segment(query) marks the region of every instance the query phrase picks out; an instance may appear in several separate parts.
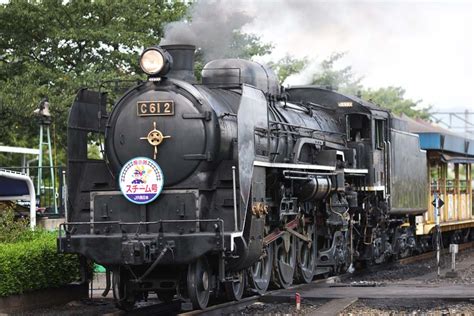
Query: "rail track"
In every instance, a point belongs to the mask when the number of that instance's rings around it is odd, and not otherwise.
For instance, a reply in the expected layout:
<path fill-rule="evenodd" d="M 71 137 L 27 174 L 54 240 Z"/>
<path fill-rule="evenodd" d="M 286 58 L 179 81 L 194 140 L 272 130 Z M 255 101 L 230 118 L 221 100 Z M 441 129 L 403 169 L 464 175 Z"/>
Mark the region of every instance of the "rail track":
<path fill-rule="evenodd" d="M 189 304 L 183 303 L 178 300 L 176 300 L 169 304 L 159 303 L 136 308 L 131 311 L 127 312 L 119 310 L 111 313 L 107 313 L 107 316 L 115 316 L 128 315 L 132 316 L 153 315 L 178 315 L 182 316 L 203 315 L 214 315 L 231 314 L 244 307 L 260 301 L 268 301 L 272 295 L 277 293 L 282 290 L 280 289 L 269 291 L 262 296 L 258 295 L 249 296 L 237 301 L 232 301 L 210 306 L 202 310 L 195 310 L 183 311 Z M 342 275 L 334 276 L 324 279 L 318 279 L 309 284 L 297 284 L 289 288 L 297 290 L 296 289 L 313 284 L 330 283 L 335 283 L 351 275 L 347 273 Z"/>
<path fill-rule="evenodd" d="M 211 306 L 203 310 L 197 310 L 186 312 L 181 313 L 177 315 L 183 316 L 204 315 L 208 315 L 215 316 L 220 315 L 228 313 L 235 313 L 239 308 L 247 306 L 260 301 L 267 301 L 271 298 L 273 294 L 279 293 L 283 289 L 277 289 L 266 292 L 263 296 L 256 295 L 244 298 L 239 301 L 233 301 Z M 343 274 L 323 279 L 317 279 L 308 284 L 298 284 L 290 287 L 289 289 L 296 290 L 303 287 L 312 285 L 316 284 L 327 283 L 336 283 L 351 276 L 350 272 Z"/>
<path fill-rule="evenodd" d="M 273 296 L 284 290 L 278 289 L 269 291 L 262 296 L 258 295 L 249 296 L 244 298 L 239 301 L 232 301 L 214 305 L 202 310 L 197 310 L 183 311 L 183 303 L 176 301 L 170 304 L 165 304 L 161 303 L 137 308 L 126 314 L 129 315 L 174 315 L 186 316 L 201 315 L 217 315 L 230 314 L 234 313 L 240 309 L 258 302 L 271 302 Z M 313 285 L 327 283 L 338 283 L 355 276 L 389 268 L 395 264 L 406 265 L 425 260 L 435 258 L 436 252 L 432 251 L 407 258 L 400 259 L 389 263 L 373 266 L 368 269 L 357 271 L 353 274 L 347 273 L 323 279 L 317 279 L 308 284 L 298 284 L 290 287 L 291 291 L 306 288 Z M 318 314 L 330 309 L 335 313 L 331 314 L 337 314 L 337 310 L 341 311 L 357 301 L 357 299 L 336 299 L 329 301 L 318 309 Z M 474 242 L 470 242 L 459 245 L 459 252 L 474 248 Z M 126 315 L 121 310 L 107 315 Z M 450 251 L 444 248 L 441 253 L 445 254 Z"/>
<path fill-rule="evenodd" d="M 401 259 L 398 260 L 397 263 L 402 264 L 410 264 L 419 261 L 432 258 L 435 258 L 436 254 L 436 251 L 432 251 L 430 252 L 422 253 L 422 254 Z M 469 242 L 461 244 L 459 244 L 458 248 L 459 252 L 464 251 L 468 249 L 474 248 L 474 240 L 473 242 Z M 441 255 L 443 255 L 449 253 L 449 249 L 446 248 L 441 250 Z"/>

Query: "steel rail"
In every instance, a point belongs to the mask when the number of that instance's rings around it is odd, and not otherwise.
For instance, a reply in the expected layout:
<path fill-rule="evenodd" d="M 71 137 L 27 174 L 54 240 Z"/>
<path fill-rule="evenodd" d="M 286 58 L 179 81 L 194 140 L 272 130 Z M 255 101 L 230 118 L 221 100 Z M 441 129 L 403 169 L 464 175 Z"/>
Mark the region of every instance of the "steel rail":
<path fill-rule="evenodd" d="M 436 258 L 436 251 L 432 251 L 430 252 L 422 253 L 422 254 L 405 258 L 400 259 L 396 262 L 403 265 L 412 263 L 428 259 L 432 259 Z M 466 242 L 468 243 L 459 244 L 459 252 L 474 248 L 474 242 Z M 449 253 L 449 249 L 446 248 L 441 251 L 441 255 L 443 255 Z"/>

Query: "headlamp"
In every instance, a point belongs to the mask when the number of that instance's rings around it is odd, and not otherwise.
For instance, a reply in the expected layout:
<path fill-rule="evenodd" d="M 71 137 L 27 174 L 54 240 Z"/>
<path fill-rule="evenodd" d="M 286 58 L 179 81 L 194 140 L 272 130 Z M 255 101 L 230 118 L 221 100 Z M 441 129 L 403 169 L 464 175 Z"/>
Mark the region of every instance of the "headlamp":
<path fill-rule="evenodd" d="M 145 50 L 142 54 L 140 58 L 140 66 L 144 72 L 150 76 L 165 75 L 169 70 L 172 63 L 172 59 L 171 55 L 160 47 L 152 47 Z"/>

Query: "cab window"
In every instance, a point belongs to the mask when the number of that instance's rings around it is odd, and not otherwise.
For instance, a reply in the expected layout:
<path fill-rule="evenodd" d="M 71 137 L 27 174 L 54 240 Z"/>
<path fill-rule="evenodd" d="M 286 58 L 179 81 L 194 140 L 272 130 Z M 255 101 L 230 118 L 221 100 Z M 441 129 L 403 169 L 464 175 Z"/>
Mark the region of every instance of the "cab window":
<path fill-rule="evenodd" d="M 351 114 L 346 116 L 347 126 L 347 135 L 348 141 L 361 141 L 365 139 L 370 139 L 370 119 L 366 115 L 360 114 Z"/>
<path fill-rule="evenodd" d="M 376 118 L 375 123 L 375 148 L 378 149 L 382 149 L 384 146 L 384 142 L 386 141 L 385 132 L 385 120 L 377 120 Z"/>

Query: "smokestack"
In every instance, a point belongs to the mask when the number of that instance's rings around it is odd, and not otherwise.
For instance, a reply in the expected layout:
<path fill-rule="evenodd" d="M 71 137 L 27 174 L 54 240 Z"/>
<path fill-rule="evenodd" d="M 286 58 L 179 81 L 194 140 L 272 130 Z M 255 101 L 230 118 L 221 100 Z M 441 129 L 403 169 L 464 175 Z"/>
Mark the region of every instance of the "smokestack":
<path fill-rule="evenodd" d="M 194 75 L 194 55 L 196 47 L 193 45 L 189 45 L 180 44 L 176 45 L 162 45 L 160 46 L 170 53 L 173 59 L 173 64 L 170 71 L 167 75 L 167 77 L 182 80 L 193 82 L 196 82 L 196 79 Z"/>

